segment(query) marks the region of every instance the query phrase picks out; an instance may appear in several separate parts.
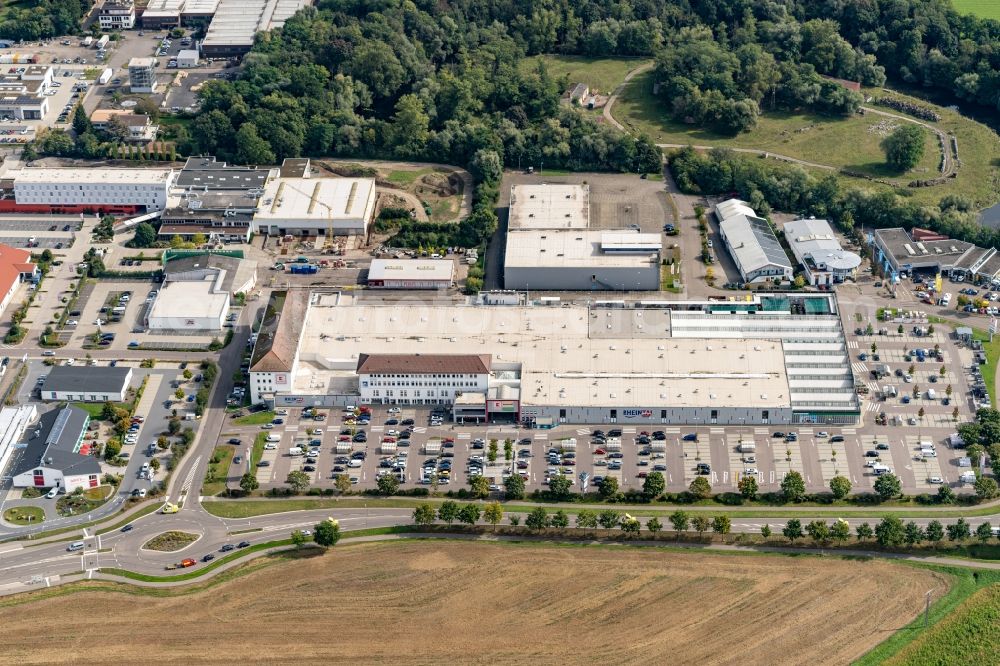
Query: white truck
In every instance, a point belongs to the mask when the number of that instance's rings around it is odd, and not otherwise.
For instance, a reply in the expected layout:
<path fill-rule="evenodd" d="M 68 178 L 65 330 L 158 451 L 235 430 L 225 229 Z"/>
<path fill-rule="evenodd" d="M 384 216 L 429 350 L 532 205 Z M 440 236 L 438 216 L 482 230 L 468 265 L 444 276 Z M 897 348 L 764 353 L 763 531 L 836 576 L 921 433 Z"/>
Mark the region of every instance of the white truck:
<path fill-rule="evenodd" d="M 742 453 L 751 453 L 755 452 L 756 448 L 755 443 L 751 442 L 741 442 L 738 446 L 738 451 Z"/>
<path fill-rule="evenodd" d="M 113 70 L 110 68 L 105 68 L 102 72 L 98 79 L 98 83 L 101 85 L 106 85 L 111 79 L 113 75 Z"/>
<path fill-rule="evenodd" d="M 932 401 L 936 399 L 936 393 L 934 389 L 928 389 L 926 393 L 926 396 L 928 400 L 932 400 Z"/>
<path fill-rule="evenodd" d="M 976 479 L 975 472 L 971 471 L 966 471 L 961 474 L 959 478 L 960 482 L 968 484 L 975 483 Z"/>
<path fill-rule="evenodd" d="M 86 36 L 83 40 L 81 44 L 84 47 L 90 47 L 94 40 L 92 36 Z"/>
<path fill-rule="evenodd" d="M 289 447 L 288 454 L 290 456 L 300 456 L 304 454 L 303 448 L 297 446 Z"/>
<path fill-rule="evenodd" d="M 431 439 L 426 441 L 424 445 L 424 454 L 438 454 L 441 450 L 442 440 L 438 439 Z"/>
<path fill-rule="evenodd" d="M 108 35 L 102 35 L 97 41 L 95 45 L 96 49 L 100 50 L 104 49 L 107 45 L 109 43 L 110 39 Z"/>

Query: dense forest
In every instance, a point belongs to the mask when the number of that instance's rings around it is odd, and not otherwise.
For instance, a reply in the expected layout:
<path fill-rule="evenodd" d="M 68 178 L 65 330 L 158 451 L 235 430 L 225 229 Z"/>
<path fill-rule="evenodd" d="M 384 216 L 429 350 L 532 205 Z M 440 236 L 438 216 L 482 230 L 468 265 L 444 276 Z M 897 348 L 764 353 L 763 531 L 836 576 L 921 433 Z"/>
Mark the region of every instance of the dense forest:
<path fill-rule="evenodd" d="M 91 4 L 90 0 L 23 0 L 12 7 L 7 7 L 0 17 L 0 38 L 29 41 L 76 33 L 79 29 L 81 19 L 89 8 Z M 2 5 L 15 5 L 5 1 Z"/>

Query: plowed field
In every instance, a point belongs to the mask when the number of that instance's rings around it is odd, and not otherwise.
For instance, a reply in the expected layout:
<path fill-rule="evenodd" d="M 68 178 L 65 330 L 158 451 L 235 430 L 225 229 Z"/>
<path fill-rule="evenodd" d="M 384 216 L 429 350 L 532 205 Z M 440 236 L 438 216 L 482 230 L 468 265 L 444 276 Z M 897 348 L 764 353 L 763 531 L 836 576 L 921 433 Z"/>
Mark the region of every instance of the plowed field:
<path fill-rule="evenodd" d="M 495 663 L 844 664 L 863 653 L 915 617 L 927 589 L 948 587 L 946 578 L 935 573 L 885 562 L 761 556 L 745 557 L 618 548 L 592 548 L 423 542 L 342 546 L 325 555 L 267 568 L 205 590 L 163 598 L 90 590 L 0 610 L 0 626 L 4 627 L 2 663 L 285 663 L 289 662 L 412 663 Z"/>

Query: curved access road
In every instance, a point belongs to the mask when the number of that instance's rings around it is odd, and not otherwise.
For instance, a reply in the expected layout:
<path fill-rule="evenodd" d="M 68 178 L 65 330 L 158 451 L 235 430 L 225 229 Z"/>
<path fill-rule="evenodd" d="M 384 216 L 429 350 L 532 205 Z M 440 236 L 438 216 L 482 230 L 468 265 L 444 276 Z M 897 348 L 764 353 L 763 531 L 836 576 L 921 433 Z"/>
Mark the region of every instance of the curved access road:
<path fill-rule="evenodd" d="M 639 67 L 627 73 L 621 83 L 617 86 L 610 96 L 603 109 L 602 113 L 604 120 L 621 131 L 628 133 L 622 124 L 614 118 L 611 112 L 613 106 L 629 81 L 637 75 L 643 73 L 652 69 L 655 63 L 650 62 Z"/>

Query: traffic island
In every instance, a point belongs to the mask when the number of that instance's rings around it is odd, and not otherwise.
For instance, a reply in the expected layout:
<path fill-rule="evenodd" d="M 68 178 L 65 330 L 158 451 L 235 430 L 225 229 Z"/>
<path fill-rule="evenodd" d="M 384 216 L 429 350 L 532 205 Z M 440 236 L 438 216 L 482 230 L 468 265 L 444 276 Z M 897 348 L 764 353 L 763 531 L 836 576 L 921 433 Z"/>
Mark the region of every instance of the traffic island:
<path fill-rule="evenodd" d="M 201 535 L 182 531 L 169 531 L 160 534 L 152 538 L 143 545 L 142 549 L 164 552 L 174 552 L 182 550 L 186 548 L 201 538 Z"/>

